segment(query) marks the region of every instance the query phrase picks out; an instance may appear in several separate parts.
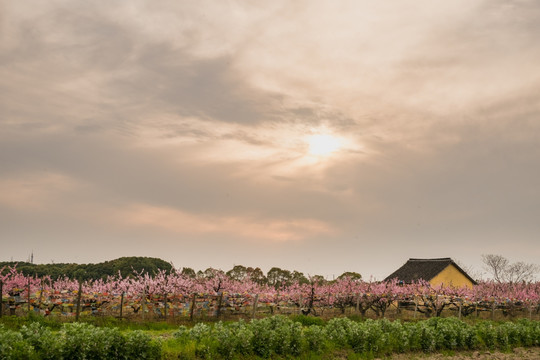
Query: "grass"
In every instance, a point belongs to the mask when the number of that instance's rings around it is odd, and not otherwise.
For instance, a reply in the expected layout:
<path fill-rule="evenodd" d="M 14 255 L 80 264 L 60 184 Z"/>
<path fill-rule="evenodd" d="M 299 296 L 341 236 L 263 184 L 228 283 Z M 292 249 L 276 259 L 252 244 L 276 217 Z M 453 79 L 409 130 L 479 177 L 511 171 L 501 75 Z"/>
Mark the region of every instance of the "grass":
<path fill-rule="evenodd" d="M 172 331 L 177 329 L 180 324 L 189 324 L 189 322 L 177 323 L 158 321 L 133 321 L 126 319 L 121 319 L 110 316 L 102 317 L 92 316 L 84 317 L 82 316 L 79 322 L 86 323 L 99 327 L 117 328 L 121 330 L 167 331 Z M 1 316 L 0 323 L 6 328 L 13 330 L 18 330 L 24 325 L 28 325 L 32 323 L 37 322 L 44 326 L 53 330 L 59 330 L 64 323 L 68 323 L 75 322 L 75 318 L 51 317 L 46 317 L 31 313 L 27 316 Z"/>
<path fill-rule="evenodd" d="M 150 321 L 143 321 L 139 319 L 120 318 L 112 316 L 81 316 L 79 321 L 100 327 L 113 327 L 123 330 L 137 330 L 161 332 L 174 331 L 181 325 L 190 327 L 197 323 L 203 322 L 209 324 L 213 324 L 219 321 L 214 318 L 199 319 L 192 321 L 186 318 L 178 318 L 174 320 L 164 321 L 148 320 Z M 37 322 L 52 330 L 59 330 L 64 323 L 76 322 L 73 317 L 62 317 L 56 316 L 46 317 L 32 313 L 25 316 L 1 316 L 0 323 L 6 328 L 14 330 L 19 330 L 22 326 Z M 332 318 L 326 318 L 302 315 L 290 315 L 288 316 L 292 321 L 301 323 L 304 326 L 310 326 L 314 325 L 323 326 Z M 469 316 L 461 319 L 465 324 L 472 325 L 486 321 L 486 319 Z M 348 314 L 344 316 L 356 322 L 360 322 L 374 318 L 370 317 L 364 318 L 357 314 Z M 498 317 L 492 322 L 495 324 L 501 324 L 520 320 L 516 318 L 512 319 Z M 417 318 L 405 317 L 400 320 L 403 322 L 417 322 L 424 321 L 428 318 L 418 316 Z M 221 321 L 225 324 L 234 323 L 238 319 L 230 319 Z"/>

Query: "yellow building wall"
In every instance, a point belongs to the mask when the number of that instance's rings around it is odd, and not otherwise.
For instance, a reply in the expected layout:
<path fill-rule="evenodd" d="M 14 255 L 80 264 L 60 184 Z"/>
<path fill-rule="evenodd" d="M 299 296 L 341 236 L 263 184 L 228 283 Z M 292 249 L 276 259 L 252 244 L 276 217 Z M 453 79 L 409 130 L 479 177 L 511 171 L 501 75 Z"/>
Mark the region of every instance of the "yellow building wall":
<path fill-rule="evenodd" d="M 454 265 L 450 264 L 442 271 L 430 281 L 430 284 L 435 286 L 436 285 L 444 284 L 444 286 L 463 287 L 473 288 L 473 283 L 458 270 Z"/>

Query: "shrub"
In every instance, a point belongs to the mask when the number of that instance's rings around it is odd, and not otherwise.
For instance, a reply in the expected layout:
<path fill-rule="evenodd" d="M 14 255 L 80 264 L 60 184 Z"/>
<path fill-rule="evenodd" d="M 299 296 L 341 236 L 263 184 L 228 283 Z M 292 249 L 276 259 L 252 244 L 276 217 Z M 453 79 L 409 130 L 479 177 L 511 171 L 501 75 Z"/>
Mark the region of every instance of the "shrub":
<path fill-rule="evenodd" d="M 218 322 L 213 329 L 214 337 L 217 342 L 217 353 L 226 359 L 230 359 L 236 353 L 236 348 L 237 340 L 230 328 L 231 327 L 224 326 L 222 322 Z"/>
<path fill-rule="evenodd" d="M 252 353 L 252 348 L 251 344 L 254 335 L 250 327 L 242 320 L 239 321 L 228 326 L 231 328 L 232 335 L 236 338 L 235 347 L 236 352 L 243 355 L 247 355 Z"/>
<path fill-rule="evenodd" d="M 182 325 L 177 329 L 177 331 L 173 333 L 173 336 L 178 339 L 182 342 L 184 342 L 188 339 L 190 335 L 190 331 L 186 326 Z"/>
<path fill-rule="evenodd" d="M 77 360 L 80 359 L 86 359 L 88 353 L 92 350 L 93 342 L 93 326 L 83 323 L 70 323 L 68 324 L 64 324 L 63 328 L 60 334 L 61 339 L 63 343 L 62 350 L 62 356 L 67 359 Z"/>
<path fill-rule="evenodd" d="M 250 327 L 253 334 L 251 343 L 252 349 L 255 354 L 264 358 L 268 358 L 271 354 L 272 350 L 272 345 L 271 341 L 272 337 L 272 330 L 269 322 L 264 319 L 260 320 L 252 320 L 250 323 Z"/>
<path fill-rule="evenodd" d="M 124 359 L 125 354 L 127 357 L 128 348 L 126 339 L 120 332 L 117 328 L 102 328 L 95 332 L 95 341 L 101 343 L 98 347 L 99 350 L 96 352 L 98 357 L 101 356 L 105 359 Z"/>
<path fill-rule="evenodd" d="M 211 330 L 210 326 L 204 323 L 198 323 L 190 330 L 189 335 L 190 339 L 197 341 L 201 341 L 202 339 L 210 336 Z"/>
<path fill-rule="evenodd" d="M 18 332 L 10 330 L 7 330 L 0 326 L 0 359 L 5 360 L 21 360 L 32 359 L 34 353 L 33 348 L 29 343 L 25 341 L 22 335 Z"/>
<path fill-rule="evenodd" d="M 84 323 L 72 323 L 70 324 L 65 324 L 60 334 L 60 338 L 62 342 L 61 349 L 61 353 L 64 359 L 82 359 L 86 360 L 101 359 L 137 359 L 152 360 L 161 358 L 161 344 L 152 339 L 150 336 L 139 330 L 129 332 L 124 336 L 115 328 L 100 328 Z"/>
<path fill-rule="evenodd" d="M 84 323 L 73 323 L 69 324 L 65 324 L 62 333 L 64 341 L 62 349 L 63 358 L 70 359 L 122 359 L 126 351 L 126 341 L 116 328 L 100 328 Z"/>
<path fill-rule="evenodd" d="M 520 319 L 517 323 L 520 327 L 520 342 L 522 346 L 526 346 L 528 347 L 538 345 L 538 341 L 535 341 L 535 339 L 539 339 L 535 335 L 535 328 L 538 324 L 538 322 L 533 322 L 526 319 Z"/>
<path fill-rule="evenodd" d="M 433 352 L 436 348 L 436 333 L 433 327 L 429 326 L 426 322 L 418 323 L 420 337 L 420 345 L 421 349 L 425 352 Z"/>
<path fill-rule="evenodd" d="M 463 322 L 455 318 L 433 318 L 426 321 L 426 324 L 435 330 L 435 347 L 439 350 L 445 349 L 452 350 L 463 350 L 469 348 L 469 344 L 472 344 L 470 337 L 471 333 L 468 326 Z"/>
<path fill-rule="evenodd" d="M 383 332 L 381 325 L 383 321 L 377 321 L 369 319 L 363 324 L 364 330 L 364 339 L 363 352 L 370 354 L 377 354 L 386 347 L 387 334 Z"/>
<path fill-rule="evenodd" d="M 23 337 L 34 349 L 39 358 L 45 360 L 56 360 L 62 358 L 62 344 L 59 339 L 59 337 L 54 335 L 50 329 L 45 327 L 36 321 L 27 326 L 26 325 L 22 326 L 20 332 Z"/>
<path fill-rule="evenodd" d="M 495 328 L 491 322 L 483 322 L 476 325 L 476 332 L 478 337 L 481 342 L 481 345 L 489 349 L 495 349 L 497 342 L 497 332 Z"/>
<path fill-rule="evenodd" d="M 388 354 L 395 352 L 402 353 L 410 350 L 410 341 L 409 334 L 405 326 L 399 320 L 391 321 L 384 319 L 381 322 L 381 328 L 383 332 L 387 334 L 387 339 L 386 346 L 381 349 L 383 353 Z"/>
<path fill-rule="evenodd" d="M 341 347 L 347 347 L 349 344 L 349 338 L 351 337 L 353 330 L 354 322 L 346 318 L 334 318 L 329 321 L 326 326 L 326 332 L 328 337 L 330 341 Z"/>
<path fill-rule="evenodd" d="M 534 325 L 530 323 L 526 322 L 519 322 L 517 323 L 507 322 L 502 324 L 497 327 L 497 339 L 499 347 L 503 349 L 507 350 L 514 347 L 525 346 L 529 346 L 532 342 L 531 330 Z"/>
<path fill-rule="evenodd" d="M 298 322 L 304 326 L 310 326 L 315 325 L 320 326 L 324 326 L 325 322 L 324 320 L 318 317 L 302 315 L 296 315 L 291 317 L 292 322 Z"/>
<path fill-rule="evenodd" d="M 252 320 L 250 325 L 253 335 L 252 342 L 252 346 L 254 353 L 262 357 L 269 357 L 272 353 L 281 354 L 289 354 L 296 355 L 300 353 L 302 347 L 301 342 L 302 327 L 300 323 L 297 323 L 284 316 L 279 315 L 258 320 Z"/>
<path fill-rule="evenodd" d="M 152 339 L 151 337 L 140 330 L 136 330 L 127 333 L 125 341 L 125 355 L 127 359 L 132 359 L 153 360 L 157 360 L 161 358 L 162 351 L 162 347 L 160 343 Z"/>
<path fill-rule="evenodd" d="M 367 327 L 363 324 L 352 321 L 343 328 L 347 343 L 355 352 L 360 353 L 367 351 L 365 347 L 367 332 Z"/>
<path fill-rule="evenodd" d="M 303 330 L 303 337 L 305 341 L 308 350 L 318 353 L 322 352 L 327 346 L 326 340 L 327 336 L 325 329 L 322 327 L 317 325 L 313 325 L 308 327 Z"/>
<path fill-rule="evenodd" d="M 273 330 L 273 336 L 272 341 L 273 349 L 276 354 L 291 354 L 296 356 L 301 353 L 302 326 L 300 323 L 294 322 L 290 321 L 279 323 Z"/>

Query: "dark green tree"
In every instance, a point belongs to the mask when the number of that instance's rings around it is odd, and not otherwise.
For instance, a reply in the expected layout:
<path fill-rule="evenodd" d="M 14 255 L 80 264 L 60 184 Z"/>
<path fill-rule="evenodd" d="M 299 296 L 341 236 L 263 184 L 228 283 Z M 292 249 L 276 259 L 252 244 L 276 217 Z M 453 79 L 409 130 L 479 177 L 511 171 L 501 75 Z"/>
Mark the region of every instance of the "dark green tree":
<path fill-rule="evenodd" d="M 292 278 L 292 274 L 289 270 L 285 270 L 275 267 L 273 267 L 268 271 L 267 276 L 268 285 L 273 286 L 277 289 L 283 286 L 290 285 Z"/>
<path fill-rule="evenodd" d="M 358 281 L 362 280 L 362 277 L 360 273 L 347 271 L 340 275 L 339 275 L 337 279 L 350 278 L 351 280 Z"/>
<path fill-rule="evenodd" d="M 181 274 L 187 276 L 191 278 L 196 278 L 197 274 L 194 269 L 193 269 L 189 267 L 183 267 L 181 271 Z"/>
<path fill-rule="evenodd" d="M 232 269 L 226 272 L 226 275 L 230 278 L 234 280 L 241 281 L 245 280 L 248 276 L 247 268 L 245 266 L 239 265 L 235 265 Z"/>

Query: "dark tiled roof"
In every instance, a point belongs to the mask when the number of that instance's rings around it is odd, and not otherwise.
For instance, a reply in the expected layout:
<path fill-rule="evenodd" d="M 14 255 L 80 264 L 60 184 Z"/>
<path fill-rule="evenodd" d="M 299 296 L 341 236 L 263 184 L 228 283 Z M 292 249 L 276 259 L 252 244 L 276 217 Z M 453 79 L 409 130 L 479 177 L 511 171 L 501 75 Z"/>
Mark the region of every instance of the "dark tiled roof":
<path fill-rule="evenodd" d="M 417 259 L 411 258 L 401 267 L 385 279 L 385 281 L 396 278 L 405 283 L 411 283 L 421 279 L 429 281 L 435 277 L 449 265 L 453 265 L 466 277 L 474 284 L 477 283 L 464 271 L 450 258 L 422 259 Z"/>

